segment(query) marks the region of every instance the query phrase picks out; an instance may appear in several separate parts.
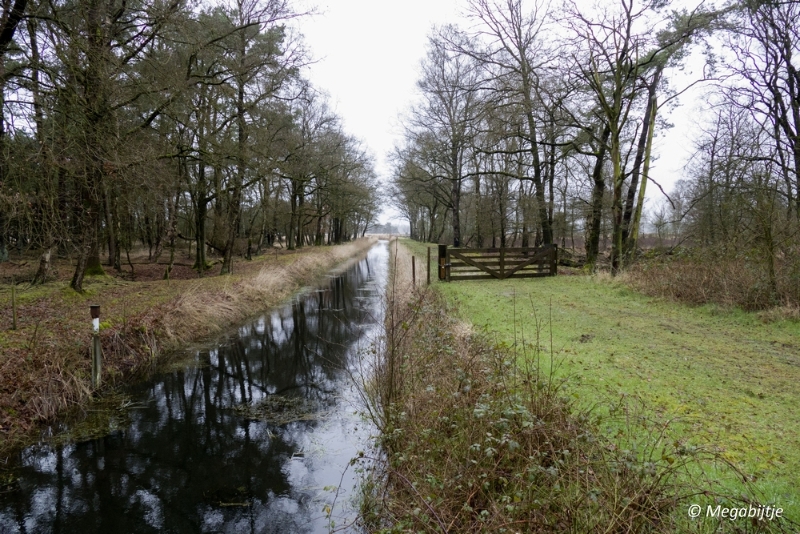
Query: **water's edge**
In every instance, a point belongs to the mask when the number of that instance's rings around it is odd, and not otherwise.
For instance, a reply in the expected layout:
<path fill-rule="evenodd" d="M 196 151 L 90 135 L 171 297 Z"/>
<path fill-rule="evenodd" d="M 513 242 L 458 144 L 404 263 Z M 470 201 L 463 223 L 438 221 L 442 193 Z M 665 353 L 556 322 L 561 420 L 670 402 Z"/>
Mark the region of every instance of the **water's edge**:
<path fill-rule="evenodd" d="M 291 302 L 244 325 L 218 345 L 195 349 L 191 365 L 178 366 L 126 391 L 127 411 L 107 423 L 108 434 L 78 443 L 34 446 L 22 451 L 19 478 L 15 490 L 0 496 L 0 532 L 90 532 L 97 531 L 142 532 L 328 532 L 333 520 L 338 528 L 356 518 L 351 502 L 358 475 L 347 466 L 369 442 L 373 427 L 358 414 L 360 397 L 351 378 L 362 373 L 361 357 L 382 324 L 382 296 L 388 272 L 388 245 L 381 241 L 364 258 L 316 289 L 296 295 Z"/>

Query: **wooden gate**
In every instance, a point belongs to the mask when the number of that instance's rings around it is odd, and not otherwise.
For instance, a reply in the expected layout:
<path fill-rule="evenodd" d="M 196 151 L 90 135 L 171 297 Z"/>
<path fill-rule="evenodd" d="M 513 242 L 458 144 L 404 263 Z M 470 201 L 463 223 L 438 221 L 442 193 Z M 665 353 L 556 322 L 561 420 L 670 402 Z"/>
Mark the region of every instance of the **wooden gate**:
<path fill-rule="evenodd" d="M 547 245 L 540 247 L 465 249 L 454 249 L 446 248 L 445 258 L 440 258 L 440 278 L 448 281 L 459 280 L 522 278 L 553 276 L 557 275 L 557 245 Z"/>

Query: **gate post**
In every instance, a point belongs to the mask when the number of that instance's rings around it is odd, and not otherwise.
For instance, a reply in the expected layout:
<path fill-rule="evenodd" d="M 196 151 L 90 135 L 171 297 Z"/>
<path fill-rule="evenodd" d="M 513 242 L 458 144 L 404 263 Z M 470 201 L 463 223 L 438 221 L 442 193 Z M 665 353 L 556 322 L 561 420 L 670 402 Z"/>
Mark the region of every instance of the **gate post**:
<path fill-rule="evenodd" d="M 446 280 L 446 274 L 445 267 L 447 252 L 447 244 L 438 244 L 438 267 L 439 265 L 438 273 L 438 277 L 440 281 Z"/>
<path fill-rule="evenodd" d="M 427 260 L 426 267 L 427 285 L 429 286 L 431 282 L 431 247 L 427 247 Z"/>

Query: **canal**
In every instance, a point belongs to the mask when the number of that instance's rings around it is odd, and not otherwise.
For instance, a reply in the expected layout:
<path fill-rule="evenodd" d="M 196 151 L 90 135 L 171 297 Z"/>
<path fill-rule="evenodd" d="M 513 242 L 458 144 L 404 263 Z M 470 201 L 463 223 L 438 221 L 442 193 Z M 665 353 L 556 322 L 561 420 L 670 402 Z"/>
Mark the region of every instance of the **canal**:
<path fill-rule="evenodd" d="M 187 351 L 187 363 L 124 391 L 125 414 L 100 438 L 63 445 L 42 443 L 20 452 L 17 482 L 0 496 L 0 533 L 108 533 L 183 532 L 321 533 L 351 525 L 355 518 L 358 474 L 349 461 L 368 448 L 375 427 L 361 415 L 362 401 L 355 383 L 364 375 L 368 349 L 379 332 L 383 318 L 382 297 L 388 276 L 388 244 L 382 240 L 362 259 L 342 272 L 331 274 L 325 282 L 296 296 L 290 303 L 243 325 L 212 345 Z"/>

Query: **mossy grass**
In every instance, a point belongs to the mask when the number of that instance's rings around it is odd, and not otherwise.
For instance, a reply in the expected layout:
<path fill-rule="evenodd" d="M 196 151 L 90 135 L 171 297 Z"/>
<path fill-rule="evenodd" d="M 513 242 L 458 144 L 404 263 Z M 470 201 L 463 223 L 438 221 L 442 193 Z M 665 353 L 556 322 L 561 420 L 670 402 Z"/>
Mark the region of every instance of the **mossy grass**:
<path fill-rule="evenodd" d="M 514 346 L 530 342 L 537 323 L 553 333 L 544 350 L 552 343 L 554 377 L 566 380 L 566 392 L 580 408 L 592 407 L 606 433 L 619 431 L 615 410 L 629 400 L 639 403 L 649 419 L 668 422 L 668 432 L 674 441 L 714 450 L 744 475 L 742 479 L 730 469 L 719 469 L 718 479 L 731 493 L 752 486 L 762 501 L 783 507 L 790 518 L 800 521 L 800 424 L 795 411 L 800 401 L 800 323 L 780 319 L 766 324 L 756 313 L 712 304 L 696 307 L 643 295 L 622 282 L 605 276 L 564 276 L 551 278 L 434 283 L 452 306 L 458 317 L 485 331 L 498 342 Z M 424 255 L 424 245 L 408 242 L 415 254 Z"/>
<path fill-rule="evenodd" d="M 106 273 L 101 264 L 97 264 L 88 266 L 85 271 L 85 276 L 106 276 Z"/>

